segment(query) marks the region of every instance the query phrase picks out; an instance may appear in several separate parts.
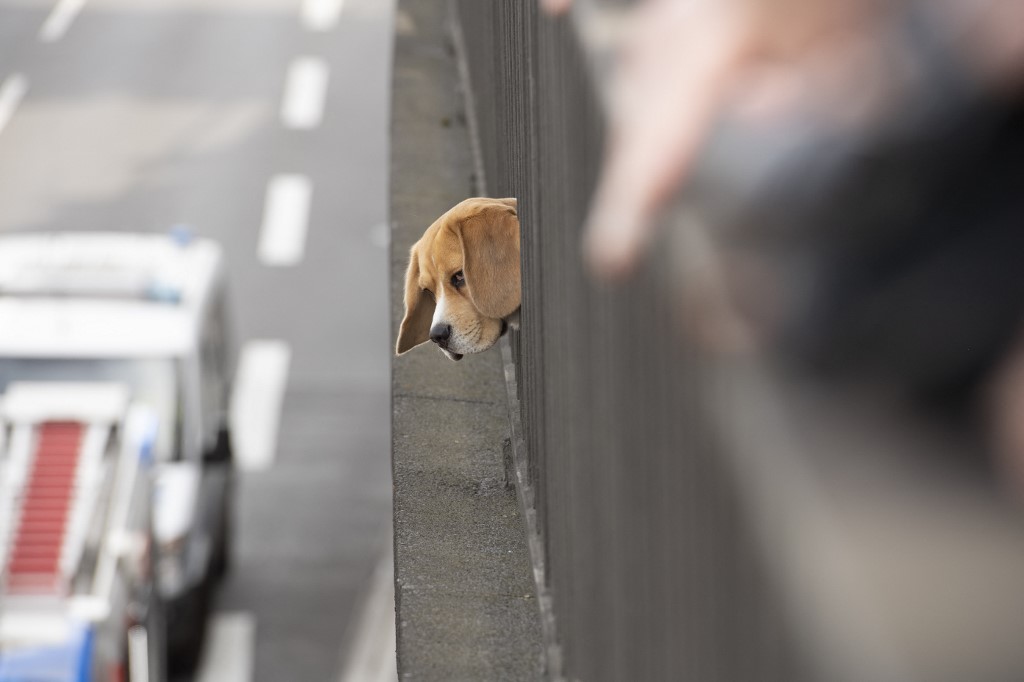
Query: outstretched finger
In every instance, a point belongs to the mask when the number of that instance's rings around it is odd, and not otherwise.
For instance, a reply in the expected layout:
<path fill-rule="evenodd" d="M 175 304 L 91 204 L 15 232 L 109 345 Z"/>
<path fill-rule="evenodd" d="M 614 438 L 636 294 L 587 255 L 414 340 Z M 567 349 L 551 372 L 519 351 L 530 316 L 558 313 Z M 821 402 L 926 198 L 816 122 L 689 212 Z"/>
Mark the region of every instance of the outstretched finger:
<path fill-rule="evenodd" d="M 728 85 L 746 49 L 741 16 L 713 8 L 699 13 L 675 3 L 650 3 L 634 29 L 613 88 L 606 155 L 585 231 L 583 252 L 595 274 L 610 279 L 628 274 L 635 267 L 651 237 L 655 214 L 687 176 L 726 97 Z"/>

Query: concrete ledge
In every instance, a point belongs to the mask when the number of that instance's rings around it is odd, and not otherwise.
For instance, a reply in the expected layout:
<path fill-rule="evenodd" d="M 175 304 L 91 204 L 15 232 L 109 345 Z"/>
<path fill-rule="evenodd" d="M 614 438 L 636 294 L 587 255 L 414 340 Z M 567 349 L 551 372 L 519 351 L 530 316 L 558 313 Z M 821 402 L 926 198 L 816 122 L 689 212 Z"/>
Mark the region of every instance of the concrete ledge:
<path fill-rule="evenodd" d="M 531 563 L 537 596 L 542 644 L 542 668 L 545 678 L 559 682 L 565 679 L 562 660 L 562 650 L 558 638 L 553 598 L 546 580 L 546 557 L 544 543 L 536 509 L 535 488 L 529 483 L 528 464 L 514 360 L 511 344 L 507 337 L 501 340 L 501 350 L 509 409 L 510 435 L 506 460 L 507 478 L 513 483 L 518 494 L 520 513 L 524 520 L 529 558 Z"/>
<path fill-rule="evenodd" d="M 527 680 L 540 678 L 540 625 L 525 532 L 515 493 L 504 484 L 503 442 L 508 436 L 508 412 L 501 356 L 498 348 L 453 364 L 432 347 L 422 347 L 392 361 L 392 431 L 398 667 L 401 679 L 444 680 Z M 455 59 L 448 31 L 447 3 L 403 1 L 398 2 L 392 109 L 391 279 L 393 339 L 402 314 L 403 281 L 410 246 L 436 217 L 472 192 L 473 165 Z"/>

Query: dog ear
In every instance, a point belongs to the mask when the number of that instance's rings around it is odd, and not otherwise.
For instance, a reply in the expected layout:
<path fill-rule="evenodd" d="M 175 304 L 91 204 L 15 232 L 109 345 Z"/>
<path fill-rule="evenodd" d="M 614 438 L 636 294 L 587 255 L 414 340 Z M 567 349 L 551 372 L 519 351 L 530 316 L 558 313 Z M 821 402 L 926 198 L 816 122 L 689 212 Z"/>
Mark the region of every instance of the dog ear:
<path fill-rule="evenodd" d="M 503 318 L 514 312 L 520 305 L 521 294 L 520 281 L 520 231 L 515 199 L 489 199 L 483 201 L 479 210 L 461 222 L 460 233 L 463 250 L 463 270 L 469 296 L 478 311 L 490 318 Z"/>
<path fill-rule="evenodd" d="M 400 355 L 429 339 L 429 331 L 435 308 L 435 300 L 428 294 L 423 292 L 419 284 L 419 264 L 415 245 L 410 254 L 410 261 L 406 275 L 405 298 L 405 314 L 401 324 L 395 352 Z"/>

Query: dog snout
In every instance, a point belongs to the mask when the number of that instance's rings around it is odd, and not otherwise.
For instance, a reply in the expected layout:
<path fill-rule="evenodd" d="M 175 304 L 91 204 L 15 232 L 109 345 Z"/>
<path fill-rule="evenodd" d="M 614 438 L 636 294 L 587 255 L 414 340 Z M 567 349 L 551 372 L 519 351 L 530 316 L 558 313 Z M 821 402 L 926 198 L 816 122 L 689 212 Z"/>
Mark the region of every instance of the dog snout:
<path fill-rule="evenodd" d="M 438 323 L 434 325 L 430 330 L 430 340 L 443 348 L 447 348 L 452 329 L 450 325 Z"/>

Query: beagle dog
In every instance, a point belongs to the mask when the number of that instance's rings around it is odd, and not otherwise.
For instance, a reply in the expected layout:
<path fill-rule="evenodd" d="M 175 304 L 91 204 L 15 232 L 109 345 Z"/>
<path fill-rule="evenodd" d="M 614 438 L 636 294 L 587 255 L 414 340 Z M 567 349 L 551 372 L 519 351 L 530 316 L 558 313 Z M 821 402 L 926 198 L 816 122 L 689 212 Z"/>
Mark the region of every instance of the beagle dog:
<path fill-rule="evenodd" d="M 405 289 L 405 315 L 400 327 L 396 350 L 399 355 L 429 340 L 437 344 L 448 358 L 457 361 L 465 354 L 482 352 L 494 345 L 510 326 L 517 329 L 520 304 L 520 233 L 515 199 L 470 198 L 459 203 L 435 221 L 411 250 Z"/>

